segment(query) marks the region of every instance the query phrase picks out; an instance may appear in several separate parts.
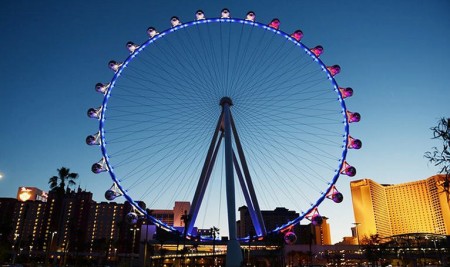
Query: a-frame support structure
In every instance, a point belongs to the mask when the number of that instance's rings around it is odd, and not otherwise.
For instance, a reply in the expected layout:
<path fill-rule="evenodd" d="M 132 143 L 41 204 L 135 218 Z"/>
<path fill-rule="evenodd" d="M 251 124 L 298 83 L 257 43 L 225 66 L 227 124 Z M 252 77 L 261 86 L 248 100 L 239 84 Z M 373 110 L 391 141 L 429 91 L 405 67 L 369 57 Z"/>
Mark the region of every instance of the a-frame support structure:
<path fill-rule="evenodd" d="M 237 239 L 234 175 L 235 170 L 255 229 L 256 236 L 266 236 L 266 230 L 257 199 L 248 167 L 242 147 L 231 112 L 230 108 L 233 104 L 229 97 L 224 97 L 219 101 L 222 107 L 222 111 L 212 138 L 195 193 L 189 213 L 190 219 L 186 231 L 189 236 L 192 232 L 197 216 L 215 163 L 218 152 L 222 143 L 222 139 L 224 140 L 225 150 L 226 193 L 227 199 L 227 204 L 229 235 L 229 239 L 227 247 L 226 267 L 236 267 L 241 266 L 242 256 L 240 245 Z M 237 156 L 233 148 L 233 138 L 237 152 Z"/>

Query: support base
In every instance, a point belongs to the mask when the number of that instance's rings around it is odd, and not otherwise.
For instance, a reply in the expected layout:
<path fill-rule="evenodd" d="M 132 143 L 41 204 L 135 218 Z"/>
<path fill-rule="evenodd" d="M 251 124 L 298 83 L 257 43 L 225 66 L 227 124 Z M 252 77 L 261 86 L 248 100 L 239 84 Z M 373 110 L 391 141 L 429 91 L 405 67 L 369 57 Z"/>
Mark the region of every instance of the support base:
<path fill-rule="evenodd" d="M 236 240 L 229 240 L 227 244 L 226 264 L 226 267 L 238 267 L 242 266 L 243 261 L 243 257 L 241 247 L 238 241 Z"/>

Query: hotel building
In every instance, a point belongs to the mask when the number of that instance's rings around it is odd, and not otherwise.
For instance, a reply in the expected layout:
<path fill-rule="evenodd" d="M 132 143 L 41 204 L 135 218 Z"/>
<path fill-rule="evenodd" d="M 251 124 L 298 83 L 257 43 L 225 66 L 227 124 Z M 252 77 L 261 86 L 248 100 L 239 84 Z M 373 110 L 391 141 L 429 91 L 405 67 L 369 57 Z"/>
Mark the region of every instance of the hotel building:
<path fill-rule="evenodd" d="M 424 180 L 392 185 L 381 184 L 369 179 L 364 179 L 350 182 L 355 222 L 357 223 L 356 230 L 359 241 L 372 235 L 377 234 L 381 237 L 412 233 L 433 233 L 437 234 L 450 235 L 450 206 L 448 195 L 443 189 L 444 175 L 435 175 Z"/>

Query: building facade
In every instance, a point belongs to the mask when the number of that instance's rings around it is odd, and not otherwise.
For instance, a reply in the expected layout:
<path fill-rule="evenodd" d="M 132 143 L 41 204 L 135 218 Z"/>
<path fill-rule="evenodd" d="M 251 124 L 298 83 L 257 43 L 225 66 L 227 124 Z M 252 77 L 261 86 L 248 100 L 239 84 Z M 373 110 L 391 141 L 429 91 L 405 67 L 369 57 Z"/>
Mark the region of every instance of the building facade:
<path fill-rule="evenodd" d="M 90 254 L 102 251 L 106 253 L 108 258 L 110 258 L 117 253 L 117 242 L 119 239 L 119 228 L 122 222 L 124 216 L 123 211 L 123 204 L 119 204 L 115 202 L 99 202 L 101 203 L 92 202 L 89 210 L 88 223 L 85 239 L 89 241 L 88 245 Z"/>
<path fill-rule="evenodd" d="M 312 224 L 302 225 L 296 224 L 291 230 L 297 235 L 297 244 L 327 245 L 331 245 L 331 238 L 330 227 L 327 221 L 327 217 L 323 217 L 323 223 L 316 226 Z M 300 214 L 282 207 L 279 207 L 274 210 L 262 210 L 261 212 L 265 225 L 267 229 L 273 229 L 297 218 Z M 254 235 L 254 228 L 247 206 L 243 206 L 239 208 L 239 219 L 237 223 L 237 233 L 238 237 L 247 237 L 250 233 Z"/>
<path fill-rule="evenodd" d="M 387 237 L 395 235 L 414 233 L 430 233 L 450 235 L 450 209 L 449 200 L 447 195 L 443 188 L 444 175 L 436 175 L 423 180 L 393 185 L 387 185 L 379 184 L 374 181 L 369 179 L 365 179 L 354 181 L 350 183 L 355 221 L 357 224 L 356 229 L 358 240 L 362 240 L 376 234 L 380 237 Z"/>

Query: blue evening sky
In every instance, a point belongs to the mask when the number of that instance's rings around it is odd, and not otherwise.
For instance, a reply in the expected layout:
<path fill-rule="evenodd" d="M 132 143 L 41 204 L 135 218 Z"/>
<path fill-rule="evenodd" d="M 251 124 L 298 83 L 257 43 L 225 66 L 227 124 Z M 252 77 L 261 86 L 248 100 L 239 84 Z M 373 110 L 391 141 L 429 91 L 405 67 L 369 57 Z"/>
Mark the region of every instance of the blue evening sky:
<path fill-rule="evenodd" d="M 107 82 L 113 76 L 106 63 L 111 59 L 124 60 L 128 54 L 124 44 L 130 40 L 140 44 L 147 38 L 146 30 L 149 25 L 162 30 L 170 27 L 169 18 L 175 14 L 183 21 L 193 20 L 196 9 L 203 9 L 208 17 L 217 17 L 223 7 L 229 8 L 233 17 L 243 18 L 248 10 L 254 10 L 258 22 L 268 22 L 275 17 L 281 19 L 281 29 L 289 33 L 300 27 L 305 35 L 302 41 L 307 46 L 324 45 L 325 51 L 321 58 L 328 65 L 339 64 L 343 70 L 336 78 L 340 86 L 353 87 L 355 95 L 347 101 L 348 110 L 360 112 L 362 116 L 361 123 L 351 125 L 351 135 L 363 140 L 363 149 L 351 152 L 346 160 L 357 168 L 358 174 L 351 179 L 342 176 L 337 185 L 346 198 L 339 206 L 329 205 L 320 209 L 322 215 L 328 216 L 334 242 L 338 242 L 345 236 L 349 236 L 353 215 L 350 196 L 349 181 L 354 179 L 371 178 L 380 183 L 399 183 L 428 178 L 439 170 L 429 165 L 423 156 L 424 152 L 440 144 L 431 138 L 432 134 L 429 128 L 435 125 L 440 117 L 450 117 L 450 94 L 448 61 L 450 63 L 450 2 L 445 0 L 371 1 L 199 1 L 45 1 L 5 0 L 0 5 L 0 109 L 0 197 L 15 197 L 19 186 L 32 186 L 47 190 L 49 177 L 57 174 L 57 169 L 64 166 L 80 174 L 79 183 L 82 188 L 93 192 L 95 201 L 103 201 L 103 193 L 112 183 L 106 174 L 94 175 L 90 170 L 91 165 L 102 157 L 99 149 L 85 145 L 84 137 L 97 131 L 97 124 L 86 116 L 87 108 L 100 106 L 101 96 L 93 90 L 96 82 Z"/>

